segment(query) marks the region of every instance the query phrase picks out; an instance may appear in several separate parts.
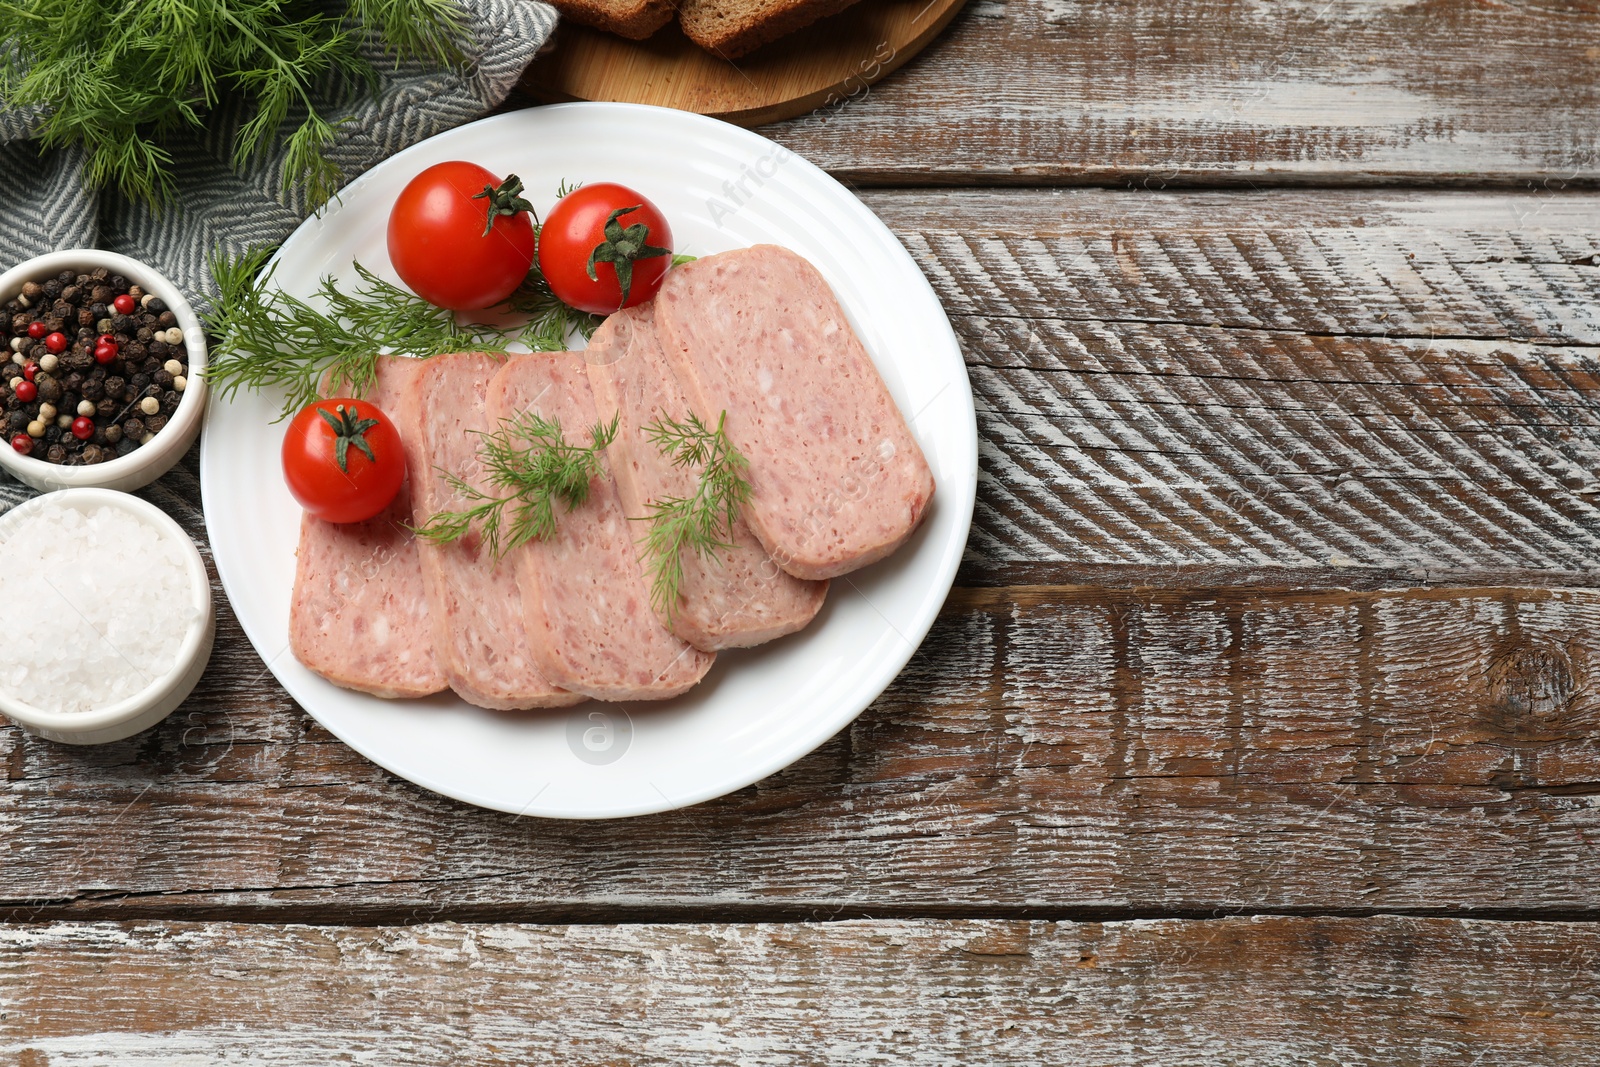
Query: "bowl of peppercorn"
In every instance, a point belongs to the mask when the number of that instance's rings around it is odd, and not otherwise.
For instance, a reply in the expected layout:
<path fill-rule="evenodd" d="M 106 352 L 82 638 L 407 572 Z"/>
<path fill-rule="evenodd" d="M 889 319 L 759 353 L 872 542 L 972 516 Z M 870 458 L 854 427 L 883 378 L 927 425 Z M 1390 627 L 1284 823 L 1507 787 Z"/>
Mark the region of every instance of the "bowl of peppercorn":
<path fill-rule="evenodd" d="M 202 325 L 184 295 L 160 273 L 130 257 L 93 249 L 77 249 L 44 254 L 0 274 L 0 299 L 6 312 L 0 325 L 0 411 L 3 415 L 0 469 L 39 490 L 93 487 L 130 491 L 148 484 L 176 464 L 196 438 L 205 404 L 204 371 L 207 349 Z"/>

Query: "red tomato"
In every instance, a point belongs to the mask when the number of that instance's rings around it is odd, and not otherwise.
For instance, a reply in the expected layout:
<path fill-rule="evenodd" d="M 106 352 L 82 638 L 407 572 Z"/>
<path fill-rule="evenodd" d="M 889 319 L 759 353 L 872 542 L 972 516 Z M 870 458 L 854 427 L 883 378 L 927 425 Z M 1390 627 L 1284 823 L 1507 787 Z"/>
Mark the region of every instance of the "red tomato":
<path fill-rule="evenodd" d="M 538 266 L 555 296 L 572 307 L 596 314 L 605 314 L 652 299 L 672 261 L 672 235 L 668 223 L 654 204 L 637 192 L 612 182 L 581 186 L 558 201 L 539 231 Z"/>
<path fill-rule="evenodd" d="M 393 500 L 405 477 L 406 465 L 400 437 L 392 422 L 379 408 L 363 400 L 337 398 L 315 402 L 299 412 L 289 425 L 283 444 L 282 457 L 285 479 L 292 496 L 310 515 L 334 523 L 358 522 L 373 517 Z"/>
<path fill-rule="evenodd" d="M 504 301 L 523 282 L 534 260 L 535 240 L 530 204 L 519 196 L 523 187 L 515 174 L 503 182 L 489 171 L 469 162 L 451 161 L 431 166 L 412 179 L 399 196 L 388 219 L 387 240 L 389 259 L 402 280 L 421 298 L 440 307 L 462 311 L 483 309 Z"/>

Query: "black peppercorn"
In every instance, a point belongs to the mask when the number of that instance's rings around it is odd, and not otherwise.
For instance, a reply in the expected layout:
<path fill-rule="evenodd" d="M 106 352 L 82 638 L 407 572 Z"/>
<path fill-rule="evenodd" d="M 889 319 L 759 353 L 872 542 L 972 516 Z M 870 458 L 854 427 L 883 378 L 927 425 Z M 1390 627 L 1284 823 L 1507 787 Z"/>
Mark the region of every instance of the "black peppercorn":
<path fill-rule="evenodd" d="M 50 279 L 43 283 L 41 287 L 45 298 L 52 301 L 60 296 L 62 289 L 62 284 L 59 279 Z"/>
<path fill-rule="evenodd" d="M 91 375 L 83 381 L 81 389 L 82 396 L 90 401 L 97 402 L 107 396 L 104 380 L 97 376 Z"/>
<path fill-rule="evenodd" d="M 150 313 L 157 316 L 167 311 L 167 307 L 163 300 L 158 297 L 152 297 L 148 304 L 146 304 L 144 309 Z"/>
<path fill-rule="evenodd" d="M 113 424 L 105 428 L 104 432 L 107 440 L 110 444 L 115 445 L 123 439 L 123 430 L 121 426 L 117 424 Z"/>
<path fill-rule="evenodd" d="M 132 438 L 125 436 L 115 443 L 115 450 L 118 456 L 124 456 L 129 454 L 138 447 L 138 442 Z"/>
<path fill-rule="evenodd" d="M 131 379 L 131 386 L 135 393 L 142 396 L 151 383 L 150 375 L 141 372 L 133 375 Z"/>
<path fill-rule="evenodd" d="M 53 378 L 41 374 L 36 377 L 36 384 L 38 388 L 38 396 L 43 401 L 53 403 L 59 403 L 62 398 L 64 391 L 60 383 Z"/>
<path fill-rule="evenodd" d="M 121 406 L 121 402 L 105 396 L 96 403 L 96 414 L 99 418 L 108 419 L 114 416 Z"/>
<path fill-rule="evenodd" d="M 32 420 L 27 412 L 19 410 L 14 410 L 7 417 L 6 427 L 9 434 L 25 432 L 28 424 Z"/>
<path fill-rule="evenodd" d="M 132 438 L 136 440 L 140 439 L 146 431 L 145 425 L 141 418 L 137 417 L 131 417 L 123 422 L 123 431 L 126 437 Z"/>
<path fill-rule="evenodd" d="M 78 326 L 85 328 L 92 328 L 97 320 L 97 316 L 89 309 L 80 309 L 76 314 L 75 321 Z"/>
<path fill-rule="evenodd" d="M 46 457 L 49 462 L 59 464 L 63 463 L 67 456 L 67 451 L 61 444 L 54 444 L 49 446 Z"/>
<path fill-rule="evenodd" d="M 159 433 L 165 426 L 168 420 L 167 416 L 159 414 L 158 415 L 148 416 L 143 420 L 146 432 L 152 434 Z"/>
<path fill-rule="evenodd" d="M 110 375 L 103 380 L 104 395 L 120 400 L 124 395 L 127 383 L 125 379 L 117 375 Z"/>
<path fill-rule="evenodd" d="M 159 326 L 166 328 L 170 328 L 177 325 L 176 315 L 169 310 L 163 310 L 158 314 L 157 319 Z"/>

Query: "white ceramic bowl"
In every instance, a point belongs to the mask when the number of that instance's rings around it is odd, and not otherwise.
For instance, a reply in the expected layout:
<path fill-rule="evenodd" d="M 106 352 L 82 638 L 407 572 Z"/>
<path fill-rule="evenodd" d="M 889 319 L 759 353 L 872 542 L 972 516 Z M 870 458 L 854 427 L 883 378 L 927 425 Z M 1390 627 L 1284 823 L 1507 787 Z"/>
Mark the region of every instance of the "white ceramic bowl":
<path fill-rule="evenodd" d="M 191 692 L 206 667 L 213 646 L 215 622 L 207 573 L 199 552 L 183 529 L 159 508 L 137 497 L 107 489 L 87 488 L 48 493 L 20 504 L 0 518 L 0 546 L 20 523 L 50 504 L 75 508 L 86 513 L 105 505 L 128 511 L 178 545 L 186 562 L 190 587 L 199 616 L 184 638 L 174 668 L 133 696 L 101 709 L 83 712 L 51 712 L 35 708 L 0 689 L 0 710 L 27 731 L 44 738 L 71 744 L 96 744 L 124 739 L 156 724 L 173 712 Z"/>
<path fill-rule="evenodd" d="M 15 298 L 27 281 L 42 281 L 69 269 L 84 274 L 100 267 L 119 274 L 161 299 L 176 316 L 187 345 L 189 366 L 188 383 L 174 416 L 152 440 L 126 456 L 91 466 L 65 466 L 18 454 L 8 446 L 0 447 L 0 467 L 26 484 L 44 491 L 67 488 L 92 487 L 130 491 L 152 482 L 181 459 L 198 434 L 206 397 L 205 372 L 207 349 L 203 327 L 188 301 L 163 275 L 143 263 L 119 254 L 92 249 L 76 249 L 45 254 L 24 262 L 0 275 L 0 305 Z"/>

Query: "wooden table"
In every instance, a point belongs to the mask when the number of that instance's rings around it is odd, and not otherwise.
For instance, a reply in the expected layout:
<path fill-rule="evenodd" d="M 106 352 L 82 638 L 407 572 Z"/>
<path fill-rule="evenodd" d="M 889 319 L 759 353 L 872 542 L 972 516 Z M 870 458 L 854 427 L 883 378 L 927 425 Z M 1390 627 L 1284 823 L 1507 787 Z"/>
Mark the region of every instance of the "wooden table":
<path fill-rule="evenodd" d="M 322 731 L 266 675 L 223 601 L 216 658 L 195 697 L 161 728 L 103 749 L 64 748 L 0 729 L 0 1064 L 203 1063 L 935 1064 L 1591 1064 L 1600 1034 L 1600 10 L 1590 1 L 973 0 L 941 42 L 871 91 L 765 132 L 850 182 L 903 240 L 943 299 L 968 357 L 982 444 L 978 507 L 965 564 L 936 628 L 901 679 L 849 729 L 786 771 L 722 800 L 667 815 L 598 825 L 541 822 L 472 809 L 396 780 Z M 204 538 L 194 458 L 145 493 Z"/>

